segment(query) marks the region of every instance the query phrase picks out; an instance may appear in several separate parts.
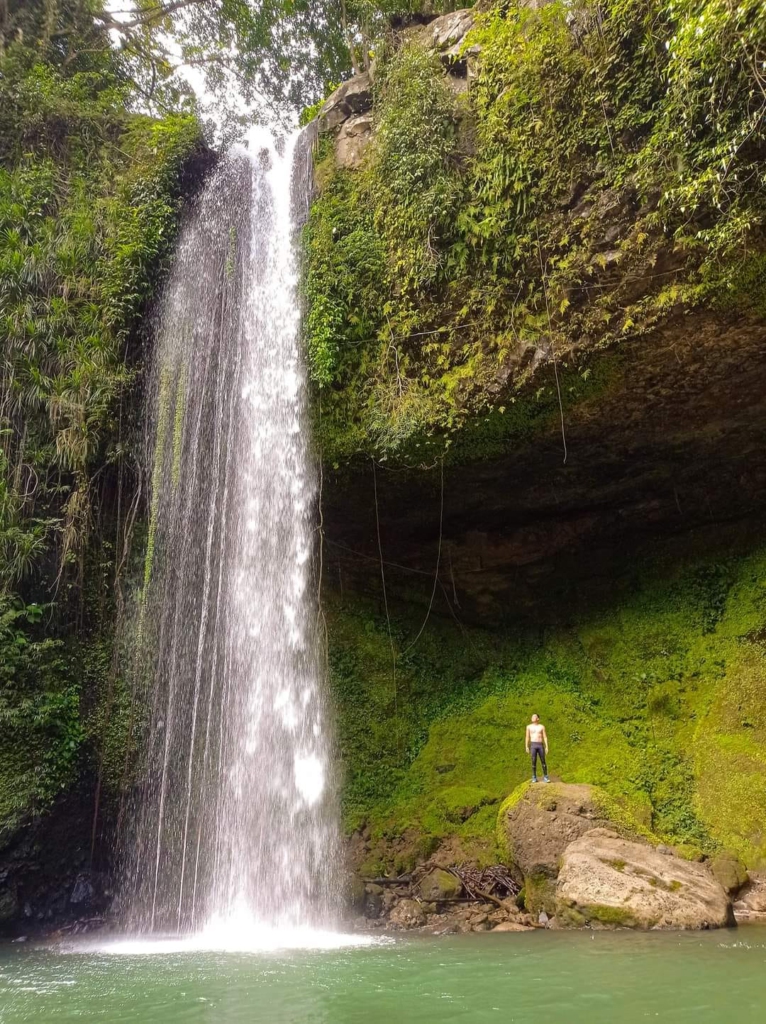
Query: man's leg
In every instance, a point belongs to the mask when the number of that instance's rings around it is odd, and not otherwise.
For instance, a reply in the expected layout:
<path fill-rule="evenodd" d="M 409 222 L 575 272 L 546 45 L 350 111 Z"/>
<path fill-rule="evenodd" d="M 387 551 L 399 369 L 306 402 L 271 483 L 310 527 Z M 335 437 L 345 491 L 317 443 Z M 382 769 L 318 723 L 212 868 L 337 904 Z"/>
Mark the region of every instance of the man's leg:
<path fill-rule="evenodd" d="M 544 747 L 540 747 L 539 751 L 541 763 L 542 763 L 544 777 L 545 781 L 548 781 L 548 772 Z"/>
<path fill-rule="evenodd" d="M 541 752 L 539 746 L 536 744 L 532 744 L 531 749 L 532 780 L 533 782 L 537 782 L 537 759 Z"/>

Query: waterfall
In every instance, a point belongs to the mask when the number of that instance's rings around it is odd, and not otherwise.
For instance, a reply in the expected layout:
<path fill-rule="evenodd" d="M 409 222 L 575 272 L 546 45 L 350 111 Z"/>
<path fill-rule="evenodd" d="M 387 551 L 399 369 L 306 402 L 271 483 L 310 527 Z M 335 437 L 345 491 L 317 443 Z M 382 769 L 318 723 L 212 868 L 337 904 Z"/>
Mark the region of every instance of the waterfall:
<path fill-rule="evenodd" d="M 134 729 L 143 747 L 123 896 L 128 926 L 141 932 L 191 933 L 207 928 L 315 927 L 331 920 L 337 860 L 336 812 L 324 688 L 324 659 L 317 596 L 317 474 L 310 452 L 305 371 L 301 352 L 297 231 L 309 204 L 311 140 L 305 135 L 275 141 L 266 130 L 254 130 L 247 144 L 222 160 L 185 224 L 159 316 L 147 408 L 151 489 L 146 565 L 137 615 L 134 704 L 147 710 Z"/>

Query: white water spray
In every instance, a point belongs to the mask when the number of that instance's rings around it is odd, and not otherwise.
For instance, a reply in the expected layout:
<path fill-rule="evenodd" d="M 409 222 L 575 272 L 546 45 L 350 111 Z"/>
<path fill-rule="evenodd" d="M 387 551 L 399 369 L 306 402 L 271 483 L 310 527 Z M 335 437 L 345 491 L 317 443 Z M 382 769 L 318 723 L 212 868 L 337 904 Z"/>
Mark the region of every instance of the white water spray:
<path fill-rule="evenodd" d="M 205 189 L 182 235 L 161 313 L 151 393 L 151 512 L 145 588 L 138 617 L 139 663 L 135 678 L 134 706 L 142 706 L 141 687 L 147 687 L 146 762 L 124 890 L 129 926 L 142 932 L 233 934 L 297 931 L 330 925 L 336 885 L 337 831 L 330 745 L 323 698 L 323 665 L 316 596 L 316 476 L 308 441 L 305 372 L 301 353 L 296 231 L 309 199 L 310 139 L 296 136 L 278 143 L 264 130 L 251 133 L 247 154 L 239 150 L 224 160 Z"/>

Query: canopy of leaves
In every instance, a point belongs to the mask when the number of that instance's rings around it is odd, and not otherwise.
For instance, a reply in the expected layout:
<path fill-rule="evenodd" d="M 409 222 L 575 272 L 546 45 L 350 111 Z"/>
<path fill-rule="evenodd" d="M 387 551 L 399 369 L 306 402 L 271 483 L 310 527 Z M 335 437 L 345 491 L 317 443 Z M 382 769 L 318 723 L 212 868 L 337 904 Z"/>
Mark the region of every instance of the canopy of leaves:
<path fill-rule="evenodd" d="M 331 86 L 369 62 L 369 46 L 393 16 L 406 16 L 426 8 L 449 8 L 450 3 L 434 5 L 421 0 L 173 0 L 12 0 L 0 5 L 0 47 L 13 41 L 34 40 L 39 53 L 59 60 L 73 70 L 116 67 L 132 87 L 131 103 L 155 113 L 194 109 L 198 103 L 189 81 L 211 97 L 218 126 L 225 140 L 250 119 L 291 122 L 301 108 L 325 96 Z"/>

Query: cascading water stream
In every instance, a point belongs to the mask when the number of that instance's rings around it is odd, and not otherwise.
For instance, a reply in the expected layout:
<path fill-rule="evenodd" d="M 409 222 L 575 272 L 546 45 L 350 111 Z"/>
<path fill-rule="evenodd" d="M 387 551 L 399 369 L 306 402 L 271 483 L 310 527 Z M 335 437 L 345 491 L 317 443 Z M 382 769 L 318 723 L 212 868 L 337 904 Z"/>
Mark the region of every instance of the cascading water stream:
<path fill-rule="evenodd" d="M 277 142 L 262 129 L 251 134 L 247 152 L 238 150 L 221 162 L 184 229 L 161 310 L 150 398 L 151 517 L 133 671 L 135 706 L 148 708 L 143 738 L 145 759 L 123 895 L 129 927 L 140 932 L 190 933 L 204 929 L 317 927 L 331 922 L 337 855 L 336 813 L 328 731 L 323 698 L 324 669 L 316 595 L 316 477 L 308 440 L 305 373 L 300 348 L 296 233 L 309 199 L 311 139 L 301 135 Z"/>

